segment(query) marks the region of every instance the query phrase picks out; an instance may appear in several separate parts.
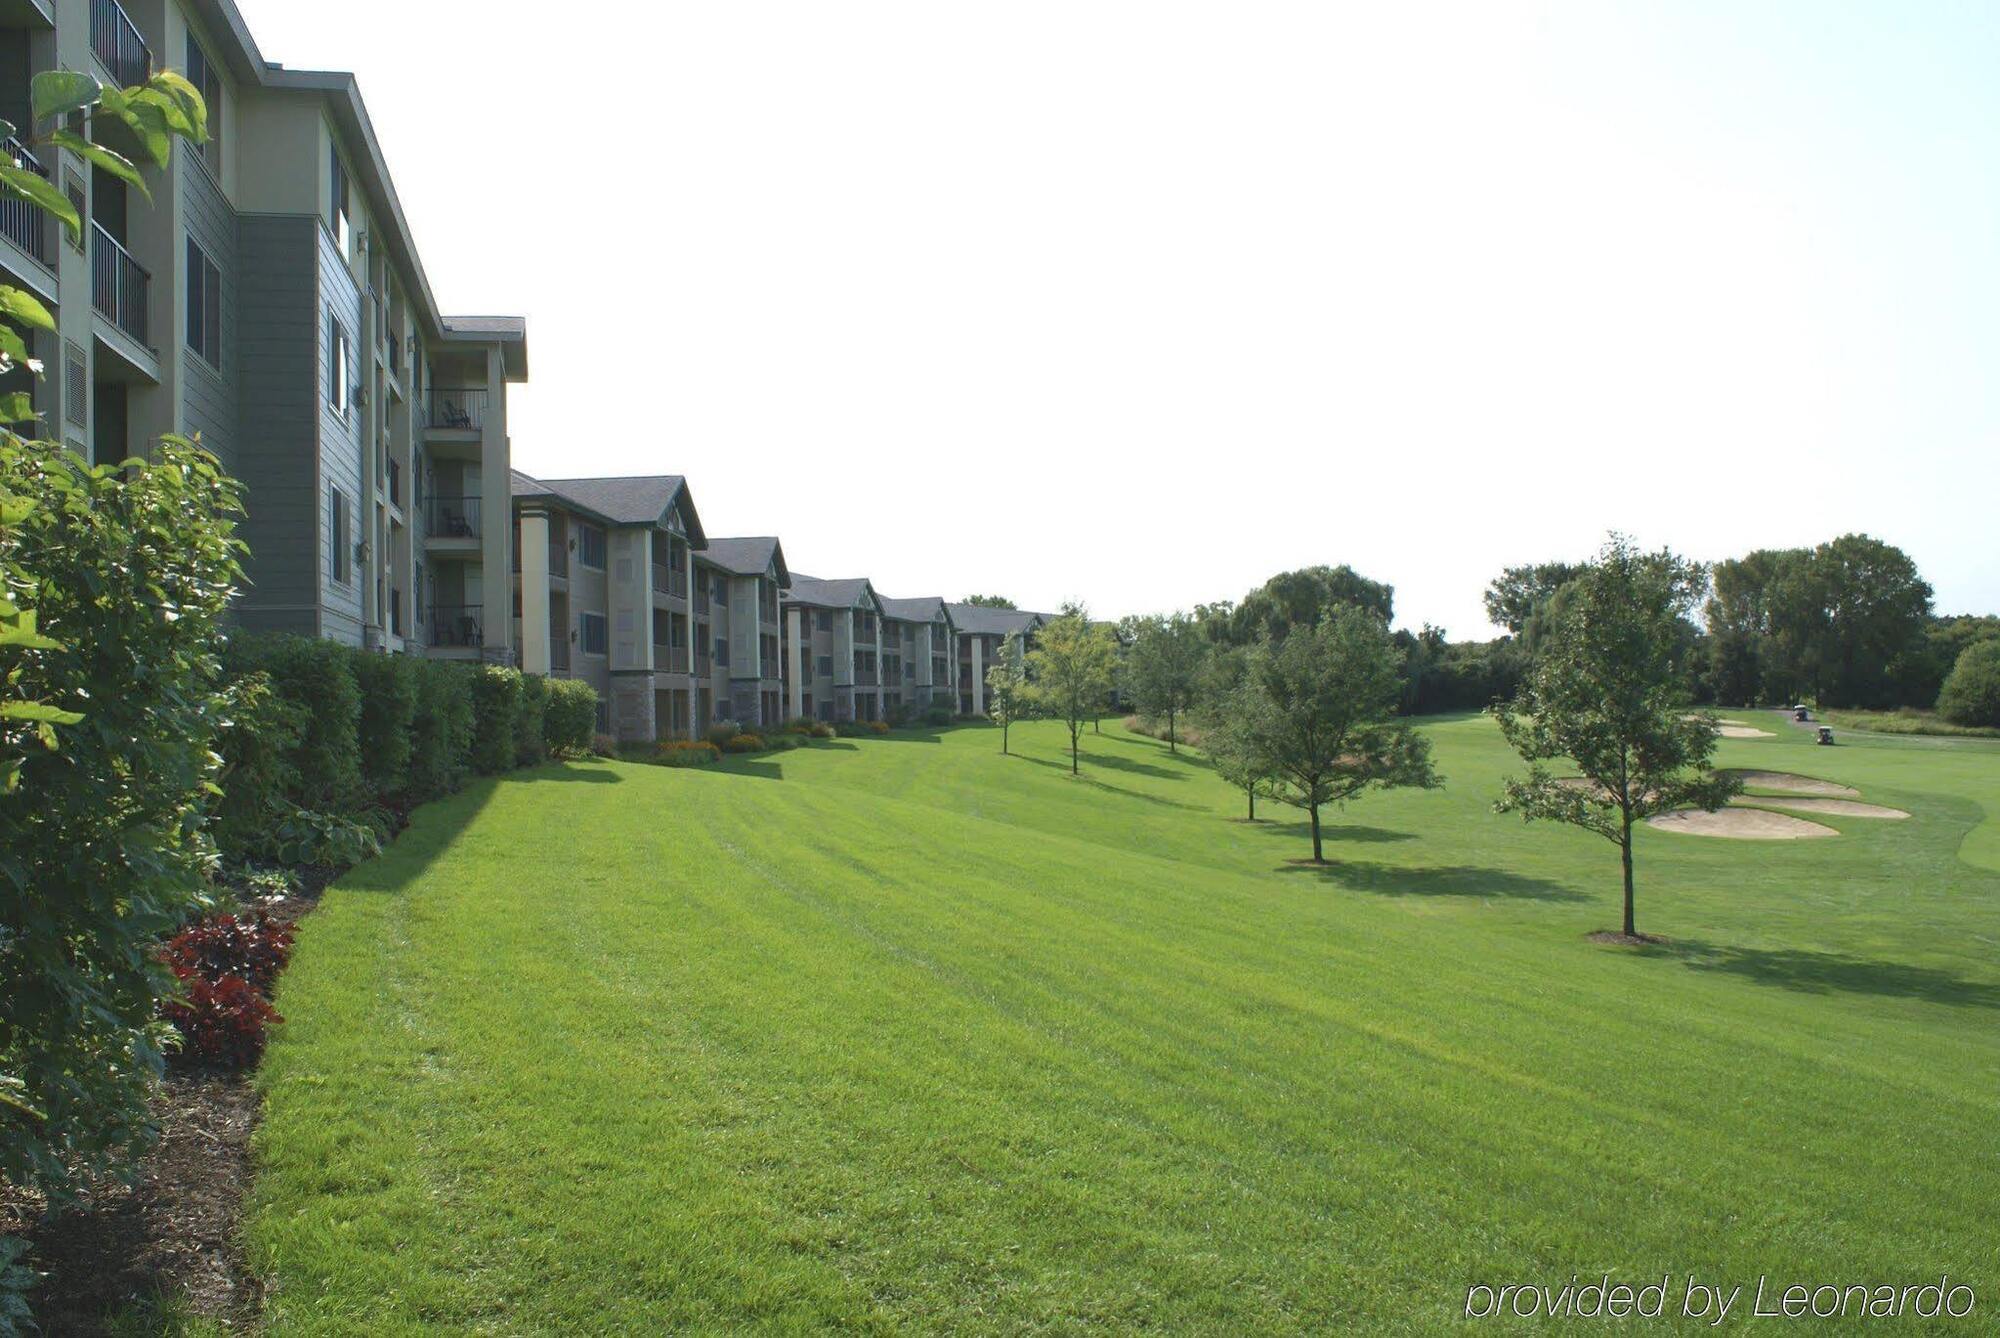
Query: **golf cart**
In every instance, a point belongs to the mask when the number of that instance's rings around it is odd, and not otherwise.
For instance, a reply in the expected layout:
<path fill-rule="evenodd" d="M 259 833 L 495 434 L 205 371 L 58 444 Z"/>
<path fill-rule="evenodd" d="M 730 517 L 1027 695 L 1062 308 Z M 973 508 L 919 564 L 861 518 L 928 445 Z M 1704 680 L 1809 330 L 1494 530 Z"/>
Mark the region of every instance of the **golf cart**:
<path fill-rule="evenodd" d="M 1802 723 L 1810 722 L 1811 717 L 1810 708 L 1803 704 L 1797 704 L 1792 709 L 1795 721 Z"/>
<path fill-rule="evenodd" d="M 1821 745 L 1835 745 L 1834 730 L 1828 726 L 1820 726 L 1817 732 L 1817 742 Z"/>

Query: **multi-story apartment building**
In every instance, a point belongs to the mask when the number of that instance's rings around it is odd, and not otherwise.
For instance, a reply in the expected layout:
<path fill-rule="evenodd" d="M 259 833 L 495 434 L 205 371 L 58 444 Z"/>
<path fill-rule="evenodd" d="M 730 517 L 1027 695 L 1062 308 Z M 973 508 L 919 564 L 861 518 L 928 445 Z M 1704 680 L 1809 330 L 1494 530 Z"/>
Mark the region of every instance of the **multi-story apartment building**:
<path fill-rule="evenodd" d="M 87 222 L 79 244 L 37 211 L 0 203 L 0 279 L 37 293 L 57 318 L 58 330 L 36 334 L 33 350 L 50 372 L 32 391 L 47 434 L 98 461 L 123 459 L 169 431 L 198 436 L 248 488 L 249 584 L 237 607 L 242 623 L 380 647 L 512 659 L 507 621 L 485 618 L 486 586 L 506 583 L 506 528 L 483 521 L 507 513 L 506 385 L 527 377 L 525 323 L 513 318 L 453 318 L 440 313 L 352 75 L 289 70 L 265 61 L 231 0 L 8 0 L 0 5 L 0 116 L 37 138 L 27 94 L 34 73 L 67 68 L 127 87 L 166 67 L 183 71 L 209 102 L 209 144 L 176 143 L 167 169 L 149 173 L 152 201 L 67 149 L 32 153 L 17 139 L 6 152 L 68 195 Z M 90 130 L 104 146 L 141 159 L 124 126 L 103 117 Z"/>
<path fill-rule="evenodd" d="M 866 577 L 827 581 L 795 573 L 783 595 L 785 676 L 788 715 L 830 721 L 881 720 L 880 602 Z"/>
<path fill-rule="evenodd" d="M 704 725 L 727 720 L 743 726 L 772 726 L 783 720 L 781 592 L 791 580 L 778 539 L 767 537 L 712 538 L 695 556 L 694 614 L 697 715 Z"/>
<path fill-rule="evenodd" d="M 882 598 L 883 622 L 882 658 L 884 711 L 892 720 L 902 708 L 926 709 L 935 703 L 956 711 L 958 703 L 955 630 L 946 603 L 938 596 L 909 599 Z"/>
<path fill-rule="evenodd" d="M 665 737 L 694 737 L 699 730 L 692 659 L 694 636 L 691 593 L 694 552 L 707 542 L 689 490 L 680 476 L 538 480 L 514 470 L 511 482 L 515 562 L 514 619 L 523 671 L 581 677 L 599 691 L 599 727 L 622 742 L 645 742 Z"/>
<path fill-rule="evenodd" d="M 1032 644 L 1034 632 L 1047 621 L 1046 615 L 1028 611 L 998 609 L 963 603 L 951 603 L 945 607 L 957 633 L 957 674 L 959 713 L 967 715 L 984 715 L 986 710 L 986 673 L 1005 641 L 1016 641 L 1024 650 Z"/>

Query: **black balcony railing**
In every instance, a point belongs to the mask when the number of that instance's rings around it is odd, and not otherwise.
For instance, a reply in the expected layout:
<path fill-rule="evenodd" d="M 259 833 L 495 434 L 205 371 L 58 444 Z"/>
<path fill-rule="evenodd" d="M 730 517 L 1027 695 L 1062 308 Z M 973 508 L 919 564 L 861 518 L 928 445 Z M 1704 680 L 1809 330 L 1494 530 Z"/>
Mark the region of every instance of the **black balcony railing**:
<path fill-rule="evenodd" d="M 551 539 L 548 543 L 548 568 L 550 576 L 567 578 L 569 570 L 567 545 L 560 539 Z"/>
<path fill-rule="evenodd" d="M 153 54 L 135 25 L 117 0 L 91 0 L 90 17 L 90 37 L 92 50 L 119 86 L 128 87 L 145 83 L 150 75 Z"/>
<path fill-rule="evenodd" d="M 148 344 L 150 275 L 107 230 L 93 221 L 91 252 L 93 303 L 97 311 L 142 345 Z"/>
<path fill-rule="evenodd" d="M 568 673 L 571 666 L 570 644 L 561 629 L 551 628 L 550 663 L 551 672 L 559 674 Z"/>
<path fill-rule="evenodd" d="M 687 673 L 689 669 L 689 652 L 686 646 L 675 647 L 656 643 L 654 648 L 656 670 L 660 672 L 675 673 Z"/>
<path fill-rule="evenodd" d="M 430 612 L 429 642 L 432 646 L 451 648 L 483 648 L 483 605 L 462 605 L 458 606 L 433 606 Z"/>
<path fill-rule="evenodd" d="M 711 612 L 711 598 L 706 586 L 697 586 L 694 595 L 694 605 L 696 613 L 705 615 Z"/>
<path fill-rule="evenodd" d="M 476 430 L 482 428 L 488 397 L 485 388 L 433 389 L 428 392 L 425 400 L 426 424 L 433 429 Z"/>
<path fill-rule="evenodd" d="M 0 233 L 33 258 L 46 264 L 50 258 L 48 217 L 38 208 L 23 200 L 10 196 L 0 199 Z M 17 139 L 8 137 L 0 147 L 9 162 L 46 180 L 50 177 L 48 169 Z"/>
<path fill-rule="evenodd" d="M 474 496 L 454 496 L 432 495 L 428 500 L 426 510 L 426 523 L 429 536 L 436 538 L 459 539 L 475 539 L 481 537 L 481 498 Z"/>

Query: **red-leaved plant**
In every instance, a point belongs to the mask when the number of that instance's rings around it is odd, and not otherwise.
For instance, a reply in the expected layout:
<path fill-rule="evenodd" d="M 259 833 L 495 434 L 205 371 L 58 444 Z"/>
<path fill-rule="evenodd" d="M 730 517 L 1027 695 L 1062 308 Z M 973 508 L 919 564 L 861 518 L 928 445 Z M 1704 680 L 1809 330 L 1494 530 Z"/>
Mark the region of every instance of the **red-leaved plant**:
<path fill-rule="evenodd" d="M 262 1057 L 268 1025 L 283 1021 L 268 999 L 278 975 L 290 957 L 292 932 L 261 911 L 247 918 L 224 914 L 196 922 L 169 941 L 162 955 L 186 991 L 185 997 L 166 1003 L 162 1015 L 178 1030 L 184 1041 L 183 1056 L 199 1062 L 228 1067 L 249 1067 Z"/>

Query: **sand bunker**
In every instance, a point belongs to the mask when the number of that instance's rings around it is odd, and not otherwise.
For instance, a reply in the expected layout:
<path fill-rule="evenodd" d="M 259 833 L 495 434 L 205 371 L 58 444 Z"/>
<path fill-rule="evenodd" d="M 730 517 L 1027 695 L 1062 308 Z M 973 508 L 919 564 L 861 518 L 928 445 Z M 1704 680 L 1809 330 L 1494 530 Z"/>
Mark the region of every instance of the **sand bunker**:
<path fill-rule="evenodd" d="M 1786 840 L 1838 836 L 1837 830 L 1818 823 L 1762 810 L 1731 807 L 1711 813 L 1698 810 L 1683 810 L 1647 818 L 1648 825 L 1665 831 L 1691 835 L 1747 840 Z"/>
<path fill-rule="evenodd" d="M 1831 782 L 1794 774 L 1755 770 L 1739 770 L 1727 773 L 1743 780 L 1747 789 L 1772 791 L 1789 794 L 1852 799 L 1859 798 L 1860 792 L 1850 787 Z"/>
<path fill-rule="evenodd" d="M 1725 738 L 1743 739 L 1776 737 L 1773 732 L 1760 729 L 1743 722 L 1731 721 L 1720 721 L 1718 725 L 1718 733 Z"/>
<path fill-rule="evenodd" d="M 1910 815 L 1907 811 L 1868 803 L 1831 798 L 1793 797 L 1785 798 L 1755 797 L 1735 799 L 1734 803 L 1755 805 L 1792 811 L 1871 819 L 1907 819 Z"/>

